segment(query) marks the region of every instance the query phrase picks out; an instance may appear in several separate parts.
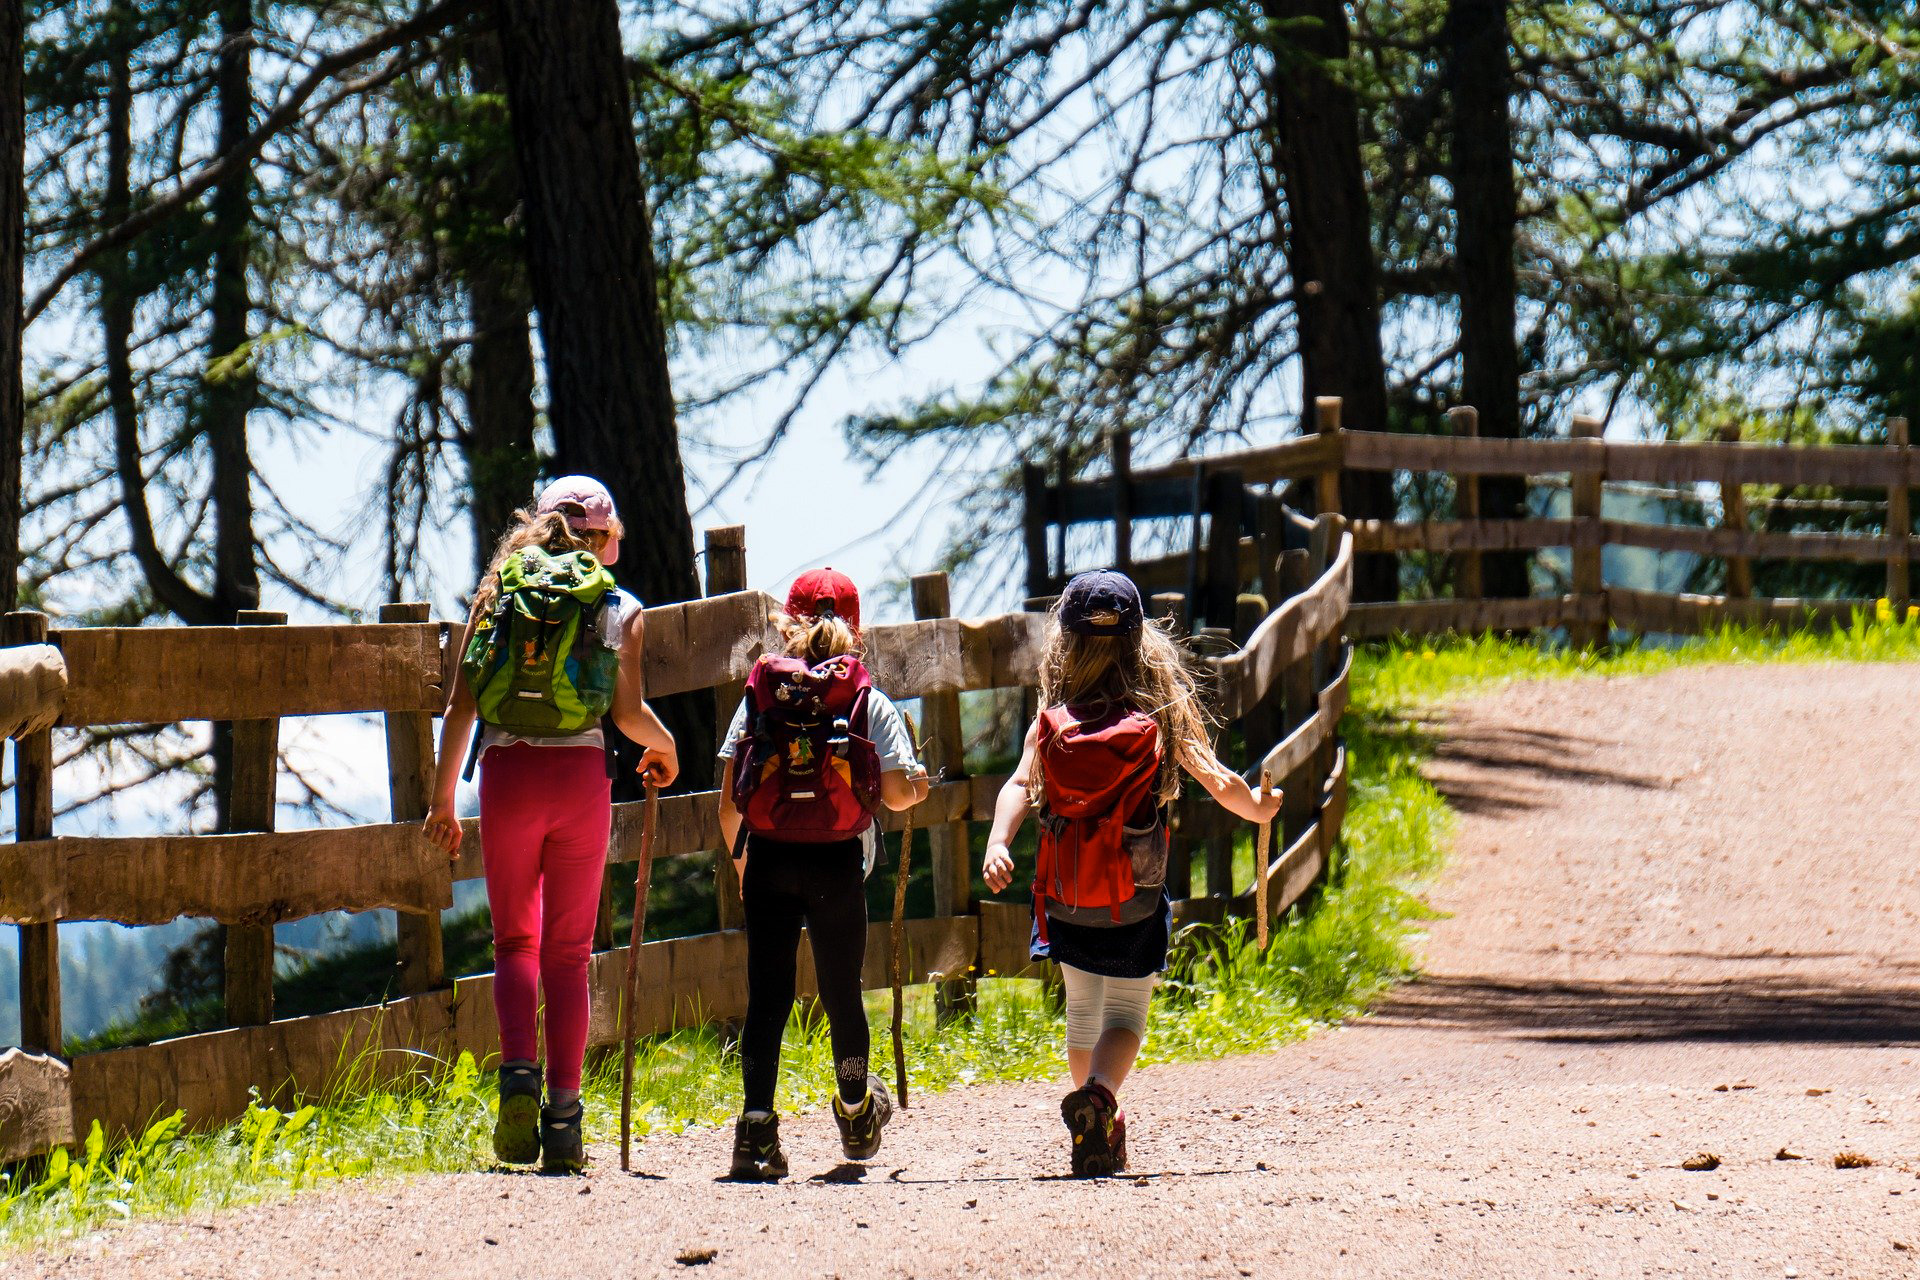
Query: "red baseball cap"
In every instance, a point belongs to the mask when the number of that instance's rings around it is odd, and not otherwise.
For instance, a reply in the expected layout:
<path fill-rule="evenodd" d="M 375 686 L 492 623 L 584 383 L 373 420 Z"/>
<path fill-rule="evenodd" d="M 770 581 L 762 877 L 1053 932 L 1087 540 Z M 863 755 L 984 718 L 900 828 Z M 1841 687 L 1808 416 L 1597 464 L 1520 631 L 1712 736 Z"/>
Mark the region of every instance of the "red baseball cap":
<path fill-rule="evenodd" d="M 577 533 L 610 530 L 616 515 L 612 496 L 603 483 L 592 477 L 581 475 L 559 477 L 544 488 L 536 500 L 536 513 L 560 512 L 566 517 L 569 527 Z M 617 561 L 620 553 L 620 538 L 610 538 L 599 557 L 603 564 L 611 565 Z"/>
<path fill-rule="evenodd" d="M 846 622 L 856 634 L 860 631 L 859 598 L 856 586 L 848 576 L 829 567 L 804 572 L 795 580 L 787 596 L 785 611 L 789 616 L 799 618 L 817 618 L 830 613 Z"/>

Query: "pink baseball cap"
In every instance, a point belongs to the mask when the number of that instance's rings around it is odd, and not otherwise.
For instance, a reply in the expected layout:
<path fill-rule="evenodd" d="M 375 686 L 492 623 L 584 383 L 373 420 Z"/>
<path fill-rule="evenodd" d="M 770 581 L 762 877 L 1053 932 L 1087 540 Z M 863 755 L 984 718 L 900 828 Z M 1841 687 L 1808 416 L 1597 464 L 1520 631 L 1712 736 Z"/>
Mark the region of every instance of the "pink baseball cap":
<path fill-rule="evenodd" d="M 611 494 L 603 483 L 590 476 L 572 475 L 558 478 L 550 483 L 540 492 L 536 504 L 536 513 L 560 512 L 566 516 L 569 527 L 576 532 L 609 531 L 617 515 Z M 611 565 L 618 560 L 621 539 L 611 536 L 599 558 L 603 564 Z"/>

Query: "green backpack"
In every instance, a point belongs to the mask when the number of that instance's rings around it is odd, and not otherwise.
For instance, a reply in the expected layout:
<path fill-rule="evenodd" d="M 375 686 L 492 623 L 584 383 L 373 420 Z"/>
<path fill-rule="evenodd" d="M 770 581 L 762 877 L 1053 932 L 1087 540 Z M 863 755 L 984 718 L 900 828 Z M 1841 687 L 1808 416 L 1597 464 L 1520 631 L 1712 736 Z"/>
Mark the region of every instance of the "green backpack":
<path fill-rule="evenodd" d="M 462 659 L 462 670 L 484 722 L 524 737 L 560 737 L 592 728 L 611 708 L 619 664 L 619 650 L 602 641 L 603 610 L 610 605 L 616 580 L 592 554 L 582 551 L 555 555 L 533 546 L 517 551 L 499 570 L 497 607 L 478 622 Z"/>

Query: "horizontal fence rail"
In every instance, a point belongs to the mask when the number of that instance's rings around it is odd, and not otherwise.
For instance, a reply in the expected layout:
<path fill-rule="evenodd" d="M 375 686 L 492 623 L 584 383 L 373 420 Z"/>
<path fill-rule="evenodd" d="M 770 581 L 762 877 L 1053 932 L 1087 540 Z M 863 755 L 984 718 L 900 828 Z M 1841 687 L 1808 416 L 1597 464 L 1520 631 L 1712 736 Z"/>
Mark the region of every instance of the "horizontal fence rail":
<path fill-rule="evenodd" d="M 1295 515 L 1276 522 L 1264 504 L 1284 490 L 1326 513 L 1339 511 L 1342 475 L 1350 471 L 1444 475 L 1453 481 L 1454 518 L 1431 520 L 1358 519 L 1351 522 L 1352 552 L 1362 556 L 1417 554 L 1450 558 L 1452 595 L 1435 599 L 1370 601 L 1353 605 L 1348 632 L 1357 639 L 1451 631 L 1566 629 L 1574 643 L 1595 644 L 1613 630 L 1687 634 L 1737 622 L 1789 629 L 1843 625 L 1864 610 L 1905 618 L 1913 598 L 1910 579 L 1914 545 L 1910 491 L 1920 480 L 1920 467 L 1905 419 L 1889 419 L 1885 445 L 1791 445 L 1719 440 L 1606 440 L 1597 419 L 1576 417 L 1566 438 L 1481 439 L 1470 407 L 1449 411 L 1454 434 L 1424 435 L 1345 429 L 1338 399 L 1316 402 L 1313 433 L 1275 445 L 1134 468 L 1126 439 L 1110 440 L 1107 474 L 1082 479 L 1029 466 L 1025 521 L 1031 595 L 1057 593 L 1066 576 L 1063 530 L 1070 524 L 1111 522 L 1115 563 L 1130 569 L 1146 590 L 1180 590 L 1214 630 L 1228 626 L 1232 600 L 1225 584 L 1263 579 L 1278 547 L 1300 544 Z M 1611 546 L 1724 561 L 1725 593 L 1658 592 L 1603 583 L 1601 553 Z M 1880 597 L 1756 598 L 1752 565 L 1757 560 L 1885 566 L 1886 589 Z M 1569 589 L 1548 597 L 1485 597 L 1483 555 L 1560 549 L 1570 554 Z M 1515 476 L 1570 492 L 1567 514 L 1487 517 L 1480 509 L 1480 481 L 1486 476 Z M 1668 524 L 1609 518 L 1601 513 L 1602 493 L 1608 488 L 1696 505 L 1701 517 L 1719 511 L 1715 524 Z M 1134 560 L 1132 521 L 1184 516 L 1192 526 L 1188 550 Z M 1755 512 L 1819 513 L 1855 526 L 1843 531 L 1753 528 Z M 1770 486 L 1782 492 L 1750 499 L 1747 486 Z"/>
<path fill-rule="evenodd" d="M 0 846 L 0 920 L 21 927 L 22 1047 L 0 1056 L 0 1090 L 24 1099 L 17 1117 L 0 1116 L 0 1161 L 69 1141 L 95 1123 L 126 1133 L 177 1107 L 202 1126 L 238 1116 L 252 1098 L 314 1097 L 355 1072 L 385 1079 L 436 1068 L 460 1052 L 497 1053 L 491 974 L 449 979 L 442 973 L 440 919 L 456 882 L 484 874 L 480 824 L 468 818 L 460 858 L 452 863 L 421 834 L 432 761 L 432 719 L 444 702 L 461 641 L 459 624 L 428 620 L 425 605 L 390 605 L 375 624 L 288 627 L 280 615 L 245 616 L 236 627 L 48 629 L 39 615 L 9 614 L 0 661 L 0 725 L 14 741 L 20 822 L 15 843 Z M 1268 513 L 1268 533 L 1231 562 L 1265 593 L 1234 592 L 1241 623 L 1237 645 L 1197 636 L 1224 716 L 1240 726 L 1250 779 L 1264 766 L 1288 787 L 1280 853 L 1263 869 L 1274 916 L 1300 901 L 1326 868 L 1345 816 L 1348 766 L 1337 736 L 1352 662 L 1345 640 L 1355 545 L 1336 516 L 1313 522 Z M 269 767 L 251 786 L 257 825 L 272 828 L 272 753 L 280 718 L 354 713 L 384 714 L 395 821 L 324 829 L 133 837 L 52 834 L 51 730 L 56 727 L 227 720 Z M 1004 776 L 969 776 L 958 756 L 958 693 L 1033 686 L 1048 626 L 1044 613 L 1025 611 L 978 619 L 931 616 L 868 628 L 863 645 L 877 685 L 898 699 L 923 699 L 931 756 L 946 753 L 944 773 L 910 820 L 932 834 L 937 915 L 907 922 L 908 977 L 959 997 L 977 974 L 1028 975 L 1028 904 L 971 900 L 971 825 L 990 821 Z M 228 925 L 228 1028 L 61 1060 L 57 925 L 64 920 L 154 924 L 187 915 Z M 271 1005 L 272 925 L 326 911 L 398 910 L 402 995 L 377 1006 L 277 1019 Z M 758 590 L 717 590 L 716 595 L 646 610 L 648 695 L 713 690 L 717 717 L 729 714 L 754 660 L 778 642 L 769 619 L 779 602 Z M 641 944 L 639 1029 L 654 1032 L 745 1013 L 744 951 L 726 858 L 715 859 L 722 930 Z M 1255 893 L 1231 882 L 1232 826 L 1211 806 L 1183 801 L 1176 811 L 1175 917 L 1185 925 L 1252 913 Z M 717 792 L 661 798 L 653 854 L 666 859 L 721 849 Z M 625 958 L 604 925 L 592 963 L 593 1045 L 614 1042 Z M 710 588 L 744 578 L 744 543 L 737 529 L 709 531 Z M 615 804 L 608 861 L 625 865 L 639 859 L 641 804 Z M 915 579 L 916 613 L 945 613 L 944 575 Z M 885 984 L 888 949 L 877 936 L 869 948 L 868 985 Z M 1191 897 L 1190 850 L 1205 847 L 1207 893 Z M 1160 595 L 1158 607 L 1185 615 L 1186 598 Z M 880 825 L 897 832 L 910 815 L 885 812 Z M 1286 446 L 1273 455 L 1285 461 L 1311 452 Z M 802 989 L 813 979 L 802 947 Z"/>

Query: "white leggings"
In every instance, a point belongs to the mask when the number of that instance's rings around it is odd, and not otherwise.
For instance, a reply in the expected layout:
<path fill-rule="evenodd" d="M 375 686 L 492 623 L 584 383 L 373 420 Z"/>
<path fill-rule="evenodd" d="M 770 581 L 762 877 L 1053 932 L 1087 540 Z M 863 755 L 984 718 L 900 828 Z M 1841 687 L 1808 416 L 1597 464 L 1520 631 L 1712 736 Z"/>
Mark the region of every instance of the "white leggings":
<path fill-rule="evenodd" d="M 1069 1050 L 1092 1050 L 1103 1030 L 1124 1029 L 1132 1032 L 1144 1042 L 1149 1002 L 1156 980 L 1156 974 L 1140 978 L 1103 977 L 1062 963 L 1060 967 L 1066 994 L 1066 1045 Z"/>

